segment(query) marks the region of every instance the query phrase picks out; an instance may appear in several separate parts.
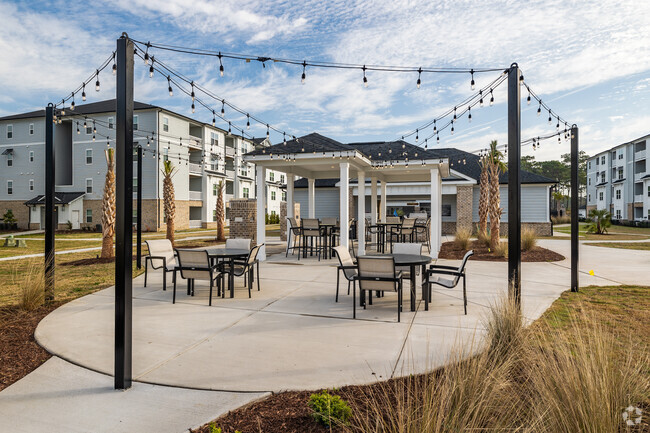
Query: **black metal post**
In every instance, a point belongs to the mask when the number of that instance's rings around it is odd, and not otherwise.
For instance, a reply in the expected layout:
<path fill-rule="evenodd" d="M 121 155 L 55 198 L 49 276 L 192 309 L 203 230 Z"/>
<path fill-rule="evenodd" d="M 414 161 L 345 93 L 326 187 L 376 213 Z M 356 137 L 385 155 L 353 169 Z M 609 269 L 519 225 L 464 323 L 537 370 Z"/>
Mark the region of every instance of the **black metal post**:
<path fill-rule="evenodd" d="M 578 240 L 579 232 L 579 208 L 579 179 L 578 175 L 579 169 L 578 127 L 574 124 L 571 129 L 571 292 L 578 292 L 579 286 L 578 272 L 579 252 L 579 244 Z"/>
<path fill-rule="evenodd" d="M 136 240 L 137 244 L 136 249 L 136 254 L 137 268 L 141 270 L 141 258 L 142 248 L 141 249 L 142 238 L 142 172 L 143 150 L 141 146 L 138 146 L 137 153 L 138 151 L 137 158 L 137 218 L 136 227 L 137 235 Z"/>
<path fill-rule="evenodd" d="M 510 294 L 519 306 L 521 299 L 521 208 L 520 159 L 521 146 L 520 89 L 520 71 L 517 64 L 513 63 L 508 71 L 508 202 L 508 278 Z"/>
<path fill-rule="evenodd" d="M 54 106 L 50 103 L 46 108 L 45 125 L 45 252 L 45 264 L 44 268 L 45 272 L 44 286 L 45 302 L 50 302 L 54 300 L 55 286 L 55 265 L 54 261 L 55 251 L 55 232 L 56 226 L 55 203 L 55 163 L 53 127 Z"/>
<path fill-rule="evenodd" d="M 116 245 L 115 278 L 115 366 L 114 383 L 115 389 L 126 389 L 131 386 L 132 378 L 132 263 L 133 173 L 133 94 L 134 46 L 124 32 L 122 36 L 117 42 L 116 125 L 116 220 L 115 241 Z"/>

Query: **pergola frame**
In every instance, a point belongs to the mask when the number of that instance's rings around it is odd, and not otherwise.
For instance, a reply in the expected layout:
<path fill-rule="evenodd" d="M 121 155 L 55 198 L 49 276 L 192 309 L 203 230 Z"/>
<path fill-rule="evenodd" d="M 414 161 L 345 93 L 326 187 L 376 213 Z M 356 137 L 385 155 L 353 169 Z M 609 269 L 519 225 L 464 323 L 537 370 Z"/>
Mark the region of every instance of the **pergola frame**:
<path fill-rule="evenodd" d="M 349 222 L 352 217 L 349 213 L 350 190 L 349 185 L 350 178 L 358 178 L 357 232 L 358 245 L 356 250 L 359 255 L 365 254 L 365 180 L 369 177 L 371 181 L 371 223 L 377 223 L 377 181 L 381 182 L 381 207 L 380 212 L 381 220 L 385 222 L 386 212 L 386 184 L 405 182 L 431 182 L 431 253 L 432 257 L 437 258 L 441 245 L 442 227 L 441 217 L 442 211 L 442 178 L 449 175 L 449 162 L 447 158 L 419 159 L 410 163 L 403 161 L 395 162 L 390 166 L 378 168 L 373 161 L 357 149 L 351 147 L 342 151 L 308 152 L 292 155 L 291 161 L 287 161 L 273 153 L 274 147 L 281 151 L 281 144 L 265 150 L 265 154 L 245 155 L 243 161 L 256 164 L 257 204 L 257 244 L 265 243 L 265 176 L 267 168 L 287 174 L 287 218 L 295 217 L 295 204 L 294 184 L 295 176 L 303 177 L 308 180 L 308 216 L 314 219 L 316 206 L 315 193 L 315 179 L 340 178 L 339 191 L 339 201 L 340 244 L 349 247 Z M 261 261 L 267 257 L 263 248 L 259 255 Z"/>

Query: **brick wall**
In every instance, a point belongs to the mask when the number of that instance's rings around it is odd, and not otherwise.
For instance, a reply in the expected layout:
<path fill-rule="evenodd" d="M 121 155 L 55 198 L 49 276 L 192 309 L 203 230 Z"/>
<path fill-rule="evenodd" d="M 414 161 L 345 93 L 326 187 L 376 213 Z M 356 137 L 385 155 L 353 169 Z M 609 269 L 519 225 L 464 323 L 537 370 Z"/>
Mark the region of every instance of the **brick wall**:
<path fill-rule="evenodd" d="M 230 229 L 229 238 L 239 238 L 252 239 L 255 244 L 257 242 L 256 235 L 257 229 L 256 206 L 256 199 L 230 199 Z"/>
<path fill-rule="evenodd" d="M 445 235 L 452 235 L 456 233 L 456 222 L 451 222 L 443 221 L 442 224 L 442 234 Z"/>
<path fill-rule="evenodd" d="M 281 201 L 280 206 L 280 238 L 283 242 L 284 241 L 286 240 L 287 232 L 286 234 L 287 228 L 287 202 L 285 201 Z"/>
<path fill-rule="evenodd" d="M 472 218 L 473 208 L 473 186 L 457 186 L 456 207 L 456 224 L 454 228 L 454 231 L 461 229 L 467 229 L 472 230 L 473 228 Z M 443 233 L 444 231 L 444 221 L 443 223 Z"/>
<path fill-rule="evenodd" d="M 8 209 L 11 209 L 19 229 L 27 229 L 29 225 L 29 207 L 24 204 L 24 201 L 0 201 L 0 219 L 5 214 Z M 35 223 L 39 223 L 38 221 Z"/>
<path fill-rule="evenodd" d="M 530 228 L 536 231 L 539 236 L 551 236 L 551 222 L 544 222 L 542 223 L 521 223 L 521 227 L 522 229 L 526 228 Z M 501 222 L 500 227 L 500 232 L 502 236 L 507 236 L 508 230 L 508 223 Z"/>

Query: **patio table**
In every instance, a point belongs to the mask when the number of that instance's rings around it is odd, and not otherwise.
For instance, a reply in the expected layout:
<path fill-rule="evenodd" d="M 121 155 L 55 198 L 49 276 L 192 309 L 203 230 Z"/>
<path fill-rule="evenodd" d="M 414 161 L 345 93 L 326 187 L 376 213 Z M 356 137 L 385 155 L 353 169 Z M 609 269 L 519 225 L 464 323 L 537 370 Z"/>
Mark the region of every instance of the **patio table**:
<path fill-rule="evenodd" d="M 234 298 L 234 276 L 233 272 L 234 263 L 234 259 L 239 258 L 245 258 L 249 256 L 250 251 L 246 249 L 226 248 L 210 247 L 205 249 L 207 252 L 210 260 L 221 260 L 229 262 L 230 270 L 228 277 L 228 284 L 230 291 L 230 297 Z"/>
<path fill-rule="evenodd" d="M 378 222 L 370 226 L 372 228 L 377 228 L 378 230 L 377 252 L 384 253 L 385 251 L 386 238 L 387 228 L 392 227 L 397 227 L 401 226 L 402 222 L 396 223 Z"/>
<path fill-rule="evenodd" d="M 333 230 L 338 228 L 338 224 L 325 224 L 321 222 L 320 225 L 321 229 L 324 229 L 323 242 L 324 240 L 323 251 L 324 259 L 332 258 L 331 249 L 334 245 L 334 241 Z"/>
<path fill-rule="evenodd" d="M 421 266 L 423 275 L 426 270 L 426 265 L 430 263 L 433 259 L 429 255 L 406 254 L 369 254 L 360 257 L 366 257 L 389 256 L 393 257 L 395 261 L 395 266 L 406 266 L 410 267 L 410 288 L 411 292 L 410 301 L 411 311 L 415 311 L 416 287 L 416 278 L 415 271 L 417 266 Z M 422 295 L 425 302 L 425 311 L 428 311 L 428 307 L 429 301 L 428 296 L 428 292 L 423 283 L 422 288 Z"/>

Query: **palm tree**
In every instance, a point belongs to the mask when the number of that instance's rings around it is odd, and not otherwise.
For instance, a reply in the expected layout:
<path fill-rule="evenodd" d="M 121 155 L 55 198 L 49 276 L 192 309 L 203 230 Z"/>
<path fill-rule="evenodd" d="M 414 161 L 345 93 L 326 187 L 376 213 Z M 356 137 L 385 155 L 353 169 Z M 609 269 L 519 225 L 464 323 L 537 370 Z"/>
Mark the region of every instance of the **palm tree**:
<path fill-rule="evenodd" d="M 589 213 L 589 223 L 587 227 L 587 232 L 597 234 L 606 234 L 608 229 L 611 225 L 611 214 L 604 209 L 601 210 L 593 209 Z"/>
<path fill-rule="evenodd" d="M 485 236 L 487 233 L 488 205 L 489 201 L 489 184 L 488 165 L 487 155 L 483 155 L 478 163 L 481 167 L 480 182 L 480 192 L 478 209 L 479 219 L 479 236 L 481 235 Z"/>
<path fill-rule="evenodd" d="M 115 229 L 116 207 L 116 180 L 114 166 L 114 149 L 110 148 L 105 150 L 105 154 L 107 165 L 107 171 L 105 179 L 104 191 L 102 201 L 102 216 L 101 220 L 102 226 L 102 245 L 101 258 L 110 258 L 114 256 L 113 240 Z"/>
<path fill-rule="evenodd" d="M 497 140 L 490 141 L 490 148 L 488 152 L 487 159 L 489 167 L 489 216 L 490 222 L 491 248 L 495 249 L 498 245 L 500 241 L 500 222 L 501 214 L 503 210 L 500 206 L 499 177 L 501 173 L 506 171 L 507 167 L 503 161 L 504 156 L 498 148 Z"/>
<path fill-rule="evenodd" d="M 222 179 L 217 186 L 218 197 L 216 207 L 217 231 L 217 241 L 225 241 L 225 226 L 224 228 L 225 220 L 225 214 L 223 194 L 224 183 Z"/>
<path fill-rule="evenodd" d="M 175 196 L 172 178 L 176 171 L 170 160 L 165 160 L 163 163 L 163 169 L 162 171 L 164 176 L 163 185 L 163 198 L 164 212 L 166 219 L 166 238 L 170 240 L 173 247 L 174 243 L 174 234 L 175 226 L 174 228 L 175 212 Z"/>

